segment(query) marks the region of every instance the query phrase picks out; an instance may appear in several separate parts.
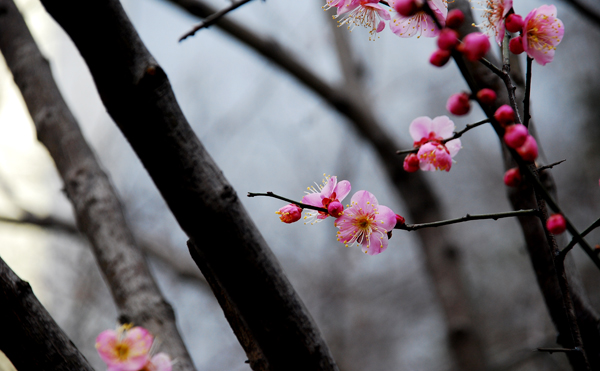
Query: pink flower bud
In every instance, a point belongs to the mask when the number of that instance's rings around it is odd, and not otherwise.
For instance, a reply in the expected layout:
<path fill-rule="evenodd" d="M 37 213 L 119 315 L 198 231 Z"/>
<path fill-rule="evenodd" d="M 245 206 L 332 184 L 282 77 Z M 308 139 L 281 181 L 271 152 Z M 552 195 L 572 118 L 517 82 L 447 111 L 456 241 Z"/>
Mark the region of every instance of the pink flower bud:
<path fill-rule="evenodd" d="M 461 26 L 464 21 L 465 17 L 462 11 L 458 9 L 455 9 L 448 12 L 446 20 L 446 27 L 452 28 L 455 29 Z"/>
<path fill-rule="evenodd" d="M 496 93 L 492 89 L 484 88 L 477 92 L 477 97 L 478 99 L 481 103 L 489 105 L 494 103 L 497 97 Z"/>
<path fill-rule="evenodd" d="M 527 161 L 532 162 L 538 157 L 538 146 L 536 140 L 530 135 L 528 135 L 523 145 L 516 149 L 517 153 L 521 156 L 523 160 Z"/>
<path fill-rule="evenodd" d="M 414 154 L 409 154 L 404 160 L 404 165 L 403 163 L 404 170 L 410 173 L 415 172 L 420 169 L 419 165 L 420 161 L 417 155 L 413 153 Z"/>
<path fill-rule="evenodd" d="M 413 16 L 422 8 L 423 4 L 423 0 L 396 0 L 394 6 L 395 10 L 401 15 L 407 17 Z"/>
<path fill-rule="evenodd" d="M 495 119 L 502 125 L 506 125 L 511 123 L 514 122 L 514 116 L 515 118 L 514 110 L 510 106 L 505 104 L 499 107 L 494 114 Z"/>
<path fill-rule="evenodd" d="M 505 26 L 507 31 L 514 33 L 521 31 L 522 31 L 524 23 L 524 22 L 523 18 L 519 15 L 513 13 L 507 16 L 505 22 Z"/>
<path fill-rule="evenodd" d="M 460 52 L 464 54 L 467 59 L 471 61 L 476 61 L 484 57 L 490 48 L 490 44 L 488 36 L 482 33 L 478 32 L 473 32 L 464 37 L 463 42 L 457 48 Z"/>
<path fill-rule="evenodd" d="M 524 52 L 523 43 L 523 38 L 521 37 L 515 37 L 517 38 L 512 38 L 509 43 L 509 48 L 510 52 L 516 55 L 518 55 Z"/>
<path fill-rule="evenodd" d="M 438 49 L 431 55 L 430 59 L 430 63 L 435 66 L 440 67 L 441 67 L 446 64 L 449 60 L 451 55 L 450 51 L 439 49 Z"/>
<path fill-rule="evenodd" d="M 521 124 L 511 125 L 505 128 L 504 140 L 507 146 L 511 148 L 515 149 L 522 146 L 525 142 L 528 136 L 528 129 L 524 125 Z"/>
<path fill-rule="evenodd" d="M 459 93 L 451 95 L 448 100 L 446 106 L 447 110 L 453 114 L 458 116 L 467 114 L 469 112 L 470 108 L 469 94 L 462 92 L 464 93 Z"/>
<path fill-rule="evenodd" d="M 455 48 L 459 43 L 458 37 L 458 33 L 454 30 L 447 28 L 442 29 L 438 38 L 437 43 L 438 47 L 443 50 L 451 50 Z"/>
<path fill-rule="evenodd" d="M 506 186 L 513 187 L 517 187 L 521 184 L 522 180 L 522 177 L 520 172 L 518 168 L 512 168 L 508 170 L 507 170 L 504 175 L 504 183 Z"/>
<path fill-rule="evenodd" d="M 280 209 L 275 213 L 280 215 L 280 221 L 287 223 L 293 223 L 301 219 L 302 208 L 294 204 L 290 204 L 285 206 Z"/>
<path fill-rule="evenodd" d="M 553 215 L 549 217 L 546 223 L 546 226 L 549 232 L 553 234 L 559 234 L 563 233 L 566 229 L 566 222 L 564 218 L 561 214 L 553 214 Z"/>
<path fill-rule="evenodd" d="M 405 218 L 397 214 L 396 215 L 396 225 L 405 225 Z"/>
<path fill-rule="evenodd" d="M 344 208 L 342 204 L 338 201 L 334 201 L 330 203 L 329 204 L 327 208 L 330 216 L 337 218 L 341 216 L 344 210 Z"/>

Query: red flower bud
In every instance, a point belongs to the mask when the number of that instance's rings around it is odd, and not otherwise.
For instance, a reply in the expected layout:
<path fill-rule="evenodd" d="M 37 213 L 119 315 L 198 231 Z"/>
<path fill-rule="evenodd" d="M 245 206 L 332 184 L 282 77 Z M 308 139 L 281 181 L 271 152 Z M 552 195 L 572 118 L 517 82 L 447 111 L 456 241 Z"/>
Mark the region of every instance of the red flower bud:
<path fill-rule="evenodd" d="M 523 43 L 523 38 L 521 37 L 515 37 L 517 38 L 512 38 L 509 43 L 509 48 L 510 52 L 516 55 L 518 55 L 524 52 Z"/>
<path fill-rule="evenodd" d="M 442 29 L 438 38 L 437 43 L 438 47 L 443 50 L 451 50 L 455 48 L 459 44 L 458 33 L 454 30 L 447 28 Z"/>
<path fill-rule="evenodd" d="M 458 9 L 455 9 L 448 12 L 446 20 L 446 27 L 452 28 L 455 29 L 461 26 L 464 21 L 465 17 L 462 11 Z"/>
<path fill-rule="evenodd" d="M 538 156 L 538 146 L 536 140 L 530 135 L 528 135 L 523 145 L 516 149 L 517 153 L 521 156 L 524 161 L 533 162 Z"/>
<path fill-rule="evenodd" d="M 566 221 L 562 215 L 560 214 L 553 214 L 553 215 L 549 217 L 546 223 L 546 226 L 549 232 L 553 234 L 559 234 L 563 233 L 566 229 Z"/>
<path fill-rule="evenodd" d="M 507 16 L 505 22 L 505 26 L 507 31 L 514 33 L 521 31 L 522 31 L 524 25 L 524 21 L 522 17 L 519 15 L 513 13 Z"/>
<path fill-rule="evenodd" d="M 410 154 L 404 159 L 404 163 L 403 166 L 405 171 L 409 172 L 409 173 L 418 171 L 420 168 L 419 164 L 420 164 L 419 158 L 418 158 L 417 154 L 412 153 L 414 154 Z"/>
<path fill-rule="evenodd" d="M 513 187 L 517 187 L 521 184 L 522 180 L 522 176 L 518 168 L 512 168 L 508 170 L 507 170 L 504 175 L 504 183 L 506 186 Z"/>
<path fill-rule="evenodd" d="M 515 121 L 514 120 L 515 115 L 514 110 L 510 106 L 505 104 L 499 107 L 494 114 L 495 119 L 502 125 L 506 125 L 511 123 Z"/>
<path fill-rule="evenodd" d="M 293 223 L 301 219 L 302 208 L 294 204 L 290 204 L 283 207 L 276 212 L 276 214 L 280 215 L 280 221 L 287 223 Z"/>
<path fill-rule="evenodd" d="M 409 17 L 415 14 L 422 8 L 423 4 L 423 0 L 396 0 L 394 6 L 395 10 L 401 15 L 406 16 L 404 17 Z"/>
<path fill-rule="evenodd" d="M 516 149 L 522 146 L 525 142 L 528 136 L 528 129 L 524 125 L 519 124 L 515 125 L 511 125 L 505 128 L 504 140 L 507 146 L 511 148 Z"/>
<path fill-rule="evenodd" d="M 441 67 L 446 64 L 449 60 L 451 55 L 450 51 L 438 49 L 431 55 L 430 59 L 430 63 L 435 66 L 440 67 Z"/>
<path fill-rule="evenodd" d="M 490 44 L 488 36 L 482 33 L 478 32 L 474 32 L 469 34 L 463 38 L 463 43 L 458 46 L 457 50 L 464 54 L 467 59 L 471 61 L 476 61 L 484 57 L 490 48 Z"/>
<path fill-rule="evenodd" d="M 446 106 L 447 110 L 453 114 L 458 116 L 467 114 L 470 109 L 470 105 L 469 94 L 462 92 L 464 93 L 459 93 L 451 95 L 448 100 Z"/>
<path fill-rule="evenodd" d="M 396 225 L 405 225 L 405 218 L 397 214 L 396 215 Z"/>
<path fill-rule="evenodd" d="M 333 201 L 332 203 L 331 201 L 327 207 L 329 215 L 336 218 L 340 217 L 342 214 L 344 209 L 343 205 L 339 202 L 337 201 Z"/>
<path fill-rule="evenodd" d="M 494 103 L 497 97 L 496 93 L 491 89 L 485 88 L 477 92 L 477 97 L 478 99 L 481 103 L 489 105 Z"/>

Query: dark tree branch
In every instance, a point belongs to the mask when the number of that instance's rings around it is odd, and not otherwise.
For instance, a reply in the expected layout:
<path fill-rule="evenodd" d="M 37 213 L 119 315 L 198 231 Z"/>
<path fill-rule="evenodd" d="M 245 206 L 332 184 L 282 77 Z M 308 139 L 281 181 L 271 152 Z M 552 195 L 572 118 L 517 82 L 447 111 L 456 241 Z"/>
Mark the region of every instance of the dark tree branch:
<path fill-rule="evenodd" d="M 65 371 L 79 370 L 86 371 L 93 371 L 93 369 L 85 358 L 78 350 L 34 295 L 29 284 L 18 277 L 0 257 L 0 349 L 11 361 L 18 370 Z"/>
<path fill-rule="evenodd" d="M 479 220 L 496 220 L 509 217 L 513 217 L 527 215 L 537 215 L 539 210 L 531 209 L 529 210 L 521 210 L 488 214 L 468 214 L 462 217 L 445 220 L 426 223 L 412 224 L 396 225 L 395 229 L 411 231 L 427 228 L 437 227 L 470 221 Z"/>
<path fill-rule="evenodd" d="M 46 9 L 70 36 L 89 68 L 104 105 L 131 145 L 153 180 L 182 228 L 190 238 L 192 254 L 217 296 L 221 290 L 226 293 L 226 301 L 220 301 L 228 320 L 248 356 L 250 365 L 255 370 L 289 370 L 291 361 L 298 370 L 338 370 L 328 349 L 311 317 L 285 276 L 271 251 L 251 220 L 233 189 L 196 136 L 180 109 L 165 73 L 146 49 L 118 1 L 41 0 Z"/>
<path fill-rule="evenodd" d="M 172 308 L 162 296 L 128 227 L 118 198 L 109 180 L 82 135 L 77 122 L 64 101 L 53 79 L 47 60 L 42 56 L 25 23 L 12 0 L 0 0 L 0 30 L 0 48 L 19 88 L 36 127 L 38 138 L 48 149 L 63 180 L 66 193 L 73 206 L 79 227 L 89 240 L 96 259 L 116 303 L 122 323 L 130 322 L 144 327 L 162 339 L 159 350 L 165 352 L 178 361 L 174 366 L 174 370 L 191 371 L 195 369 L 175 323 L 175 316 Z"/>

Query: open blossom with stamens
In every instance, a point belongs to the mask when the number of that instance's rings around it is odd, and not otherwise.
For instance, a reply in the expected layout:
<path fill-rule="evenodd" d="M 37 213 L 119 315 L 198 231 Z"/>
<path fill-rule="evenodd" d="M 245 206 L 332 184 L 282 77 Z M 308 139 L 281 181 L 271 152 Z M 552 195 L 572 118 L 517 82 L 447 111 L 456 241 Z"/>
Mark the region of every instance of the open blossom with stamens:
<path fill-rule="evenodd" d="M 562 40 L 564 33 L 564 26 L 561 20 L 556 17 L 557 11 L 555 6 L 551 5 L 544 5 L 531 11 L 526 17 L 524 21 L 522 46 L 524 51 L 540 65 L 545 65 L 553 60 L 556 47 Z"/>
<path fill-rule="evenodd" d="M 106 330 L 99 334 L 96 340 L 96 347 L 99 354 L 102 359 L 108 366 L 108 371 L 137 371 L 143 368 L 150 360 L 149 352 L 153 342 L 153 337 L 147 330 L 141 327 L 133 327 L 130 325 L 124 325 L 114 330 Z"/>
<path fill-rule="evenodd" d="M 484 19 L 482 26 L 488 29 L 499 45 L 501 44 L 505 34 L 505 18 L 510 10 L 513 6 L 513 0 L 486 0 L 482 16 Z"/>
<path fill-rule="evenodd" d="M 370 255 L 375 255 L 384 251 L 388 245 L 388 232 L 392 230 L 397 222 L 396 215 L 392 210 L 385 206 L 379 205 L 377 200 L 374 195 L 367 191 L 362 190 L 357 192 L 352 196 L 351 203 L 345 210 L 342 216 L 336 219 L 335 226 L 340 229 L 337 233 L 337 239 L 347 246 L 352 245 L 361 245 L 362 251 Z"/>
<path fill-rule="evenodd" d="M 325 179 L 321 182 L 324 184 L 320 185 L 315 183 L 316 187 L 308 187 L 308 189 L 311 193 L 307 192 L 308 194 L 302 198 L 301 202 L 305 204 L 328 209 L 330 203 L 335 202 L 341 202 L 349 193 L 351 189 L 351 185 L 349 181 L 345 180 L 337 182 L 337 176 L 326 176 L 324 173 Z M 304 219 L 306 220 L 305 224 L 308 223 L 313 224 L 327 218 L 329 214 L 321 211 L 307 210 Z"/>
<path fill-rule="evenodd" d="M 434 20 L 422 10 L 411 16 L 404 16 L 393 10 L 392 11 L 392 19 L 389 26 L 396 35 L 405 38 L 415 36 L 419 37 L 422 35 L 426 37 L 434 37 L 438 35 L 440 31 L 435 24 Z M 444 26 L 448 12 L 446 0 L 428 0 L 427 3 L 434 13 L 442 26 Z M 389 0 L 388 2 L 393 9 L 395 8 L 395 0 Z"/>
<path fill-rule="evenodd" d="M 385 21 L 391 18 L 388 11 L 379 4 L 379 0 L 342 0 L 336 5 L 338 8 L 338 14 L 333 18 L 342 17 L 342 18 L 339 22 L 338 20 L 339 26 L 348 25 L 348 29 L 351 30 L 356 26 L 363 26 L 368 29 L 369 29 L 370 39 L 377 33 L 381 32 L 385 27 Z"/>
<path fill-rule="evenodd" d="M 455 128 L 454 123 L 446 116 L 440 116 L 433 119 L 425 116 L 414 119 L 409 128 L 410 134 L 414 141 L 414 147 L 420 148 L 418 154 L 420 168 L 424 171 L 443 170 L 449 171 L 452 163 L 452 159 L 458 152 L 461 148 L 461 143 L 459 139 L 455 139 L 442 144 L 443 140 L 451 137 Z"/>

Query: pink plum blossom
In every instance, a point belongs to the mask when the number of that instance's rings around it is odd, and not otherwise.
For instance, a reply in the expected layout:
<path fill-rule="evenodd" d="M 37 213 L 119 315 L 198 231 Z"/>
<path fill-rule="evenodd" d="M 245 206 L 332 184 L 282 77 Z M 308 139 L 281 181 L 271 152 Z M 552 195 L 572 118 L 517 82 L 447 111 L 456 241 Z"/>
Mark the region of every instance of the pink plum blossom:
<path fill-rule="evenodd" d="M 390 27 L 395 34 L 400 37 L 406 38 L 414 36 L 420 37 L 422 35 L 426 37 L 434 37 L 438 35 L 440 31 L 435 24 L 434 20 L 422 10 L 417 12 L 411 16 L 404 16 L 392 9 L 392 19 L 390 23 Z M 447 14 L 448 14 L 447 1 L 443 0 L 428 0 L 427 3 L 436 16 L 437 20 L 444 27 Z M 394 10 L 396 3 L 397 0 L 389 0 L 388 2 Z"/>
<path fill-rule="evenodd" d="M 289 204 L 279 209 L 276 214 L 280 215 L 280 220 L 285 223 L 293 223 L 301 219 L 302 208 L 301 208 L 295 204 Z"/>
<path fill-rule="evenodd" d="M 526 17 L 524 21 L 523 32 L 523 50 L 540 65 L 544 65 L 552 61 L 554 56 L 556 47 L 562 40 L 564 33 L 564 24 L 556 16 L 556 7 L 552 5 L 544 5 L 531 11 Z"/>
<path fill-rule="evenodd" d="M 461 143 L 459 139 L 455 139 L 442 144 L 443 140 L 451 137 L 455 128 L 454 123 L 446 116 L 440 116 L 433 119 L 423 116 L 415 119 L 410 125 L 409 130 L 410 134 L 414 141 L 414 147 L 420 147 L 417 155 L 420 162 L 420 168 L 425 171 L 442 170 L 449 171 L 452 163 L 452 158 L 457 154 L 461 147 Z"/>
<path fill-rule="evenodd" d="M 167 354 L 161 352 L 153 356 L 143 368 L 138 371 L 172 371 L 172 362 L 170 358 Z"/>
<path fill-rule="evenodd" d="M 495 37 L 496 42 L 501 46 L 505 33 L 505 18 L 510 10 L 513 6 L 513 0 L 486 0 L 482 16 L 484 19 L 482 26 L 490 31 L 491 35 Z"/>
<path fill-rule="evenodd" d="M 124 325 L 115 330 L 106 330 L 99 334 L 96 340 L 96 347 L 99 354 L 102 359 L 108 366 L 108 371 L 137 371 L 143 368 L 150 360 L 149 352 L 153 342 L 153 337 L 147 330 L 141 327 L 135 327 L 131 328 L 131 325 Z"/>
<path fill-rule="evenodd" d="M 338 12 L 339 10 L 339 8 L 344 6 L 347 1 L 348 0 L 327 0 L 325 5 L 322 8 L 326 11 L 332 8 L 338 8 Z"/>
<path fill-rule="evenodd" d="M 357 192 L 352 196 L 351 203 L 346 209 L 341 217 L 337 218 L 335 222 L 335 226 L 340 229 L 337 233 L 337 239 L 346 246 L 353 245 L 361 245 L 362 251 L 370 255 L 375 255 L 384 251 L 388 245 L 388 233 L 393 229 L 397 222 L 396 215 L 392 210 L 385 206 L 379 205 L 377 199 L 368 191 L 362 190 Z"/>
<path fill-rule="evenodd" d="M 337 176 L 327 176 L 323 174 L 326 178 L 322 180 L 322 185 L 315 183 L 316 187 L 310 187 L 306 188 L 312 193 L 307 192 L 307 195 L 302 198 L 301 202 L 308 205 L 327 209 L 330 203 L 335 202 L 341 202 L 349 193 L 351 189 L 351 185 L 349 181 L 345 180 L 337 182 Z M 304 218 L 307 223 L 313 224 L 328 217 L 329 214 L 321 211 L 307 210 Z"/>
<path fill-rule="evenodd" d="M 357 26 L 363 26 L 369 30 L 370 38 L 369 36 L 370 41 L 374 35 L 382 31 L 385 27 L 385 21 L 391 18 L 388 11 L 379 4 L 379 0 L 342 0 L 343 4 L 340 6 L 338 3 L 338 14 L 333 18 L 342 17 L 342 19 L 338 22 L 340 26 L 347 24 L 350 31 Z"/>

